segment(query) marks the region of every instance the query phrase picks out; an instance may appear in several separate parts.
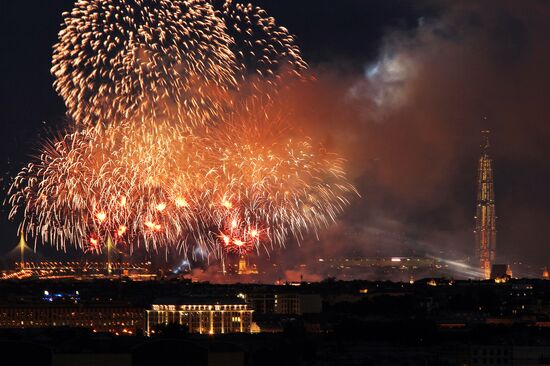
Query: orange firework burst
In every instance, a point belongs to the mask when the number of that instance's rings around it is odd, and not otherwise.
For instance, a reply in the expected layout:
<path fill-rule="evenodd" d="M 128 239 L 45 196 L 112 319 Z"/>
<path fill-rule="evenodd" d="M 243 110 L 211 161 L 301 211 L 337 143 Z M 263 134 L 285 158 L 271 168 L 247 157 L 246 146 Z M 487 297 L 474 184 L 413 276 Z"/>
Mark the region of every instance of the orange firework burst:
<path fill-rule="evenodd" d="M 205 137 L 198 137 L 166 124 L 150 123 L 118 125 L 114 127 L 94 127 L 68 135 L 43 152 L 40 161 L 30 164 L 17 178 L 12 189 L 12 218 L 21 209 L 24 214 L 22 225 L 26 231 L 40 235 L 43 241 L 64 247 L 68 241 L 84 248 L 91 234 L 101 243 L 108 237 L 153 249 L 165 246 L 178 246 L 183 249 L 197 245 L 212 254 L 220 249 L 243 252 L 253 248 L 281 246 L 291 237 L 300 239 L 308 231 L 316 231 L 330 224 L 348 203 L 347 197 L 356 191 L 346 180 L 342 159 L 296 134 L 280 119 L 268 117 L 260 109 L 257 114 L 248 111 L 220 124 Z M 231 238 L 230 246 L 219 238 L 221 234 Z"/>
<path fill-rule="evenodd" d="M 285 28 L 277 26 L 272 18 L 267 17 L 262 9 L 226 1 L 217 9 L 207 0 L 79 0 L 72 11 L 63 14 L 64 22 L 54 49 L 52 72 L 56 79 L 54 85 L 57 91 L 64 99 L 70 115 L 78 122 L 83 124 L 110 123 L 123 120 L 140 121 L 144 119 L 171 121 L 190 128 L 216 123 L 220 115 L 242 100 L 243 94 L 233 92 L 248 88 L 256 98 L 258 93 L 246 80 L 251 76 L 274 83 L 281 76 L 279 70 L 286 69 L 299 76 L 306 66 L 292 37 Z M 236 99 L 230 97 L 239 94 Z"/>
<path fill-rule="evenodd" d="M 22 170 L 10 190 L 11 218 L 21 217 L 21 230 L 59 248 L 72 244 L 86 251 L 100 252 L 112 241 L 153 250 L 163 247 L 175 247 L 186 253 L 209 253 L 218 257 L 227 252 L 242 254 L 283 246 L 291 237 L 300 241 L 307 232 L 316 232 L 332 223 L 348 203 L 347 196 L 357 193 L 346 177 L 343 160 L 294 130 L 286 119 L 287 113 L 270 114 L 265 104 L 276 104 L 281 81 L 289 75 L 300 77 L 306 66 L 292 36 L 261 9 L 227 1 L 220 5 L 202 0 L 78 0 L 72 12 L 65 14 L 59 42 L 55 47 L 52 71 L 56 77 L 55 86 L 76 123 L 70 133 L 47 144 L 37 159 Z"/>
<path fill-rule="evenodd" d="M 225 31 L 225 25 L 216 15 L 211 5 L 205 0 L 174 1 L 166 0 L 78 0 L 71 12 L 64 13 L 64 23 L 59 35 L 59 42 L 54 48 L 52 72 L 56 79 L 55 88 L 64 99 L 70 114 L 77 122 L 87 124 L 102 122 L 108 123 L 136 117 L 176 120 L 188 126 L 204 124 L 222 108 L 219 102 L 234 83 L 235 58 L 229 47 L 232 41 Z"/>

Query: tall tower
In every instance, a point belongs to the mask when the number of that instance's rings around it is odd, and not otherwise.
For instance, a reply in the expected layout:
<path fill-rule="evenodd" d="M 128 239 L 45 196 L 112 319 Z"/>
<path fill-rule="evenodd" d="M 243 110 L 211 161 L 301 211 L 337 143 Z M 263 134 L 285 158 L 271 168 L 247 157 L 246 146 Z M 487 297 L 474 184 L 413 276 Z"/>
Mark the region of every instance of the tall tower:
<path fill-rule="evenodd" d="M 490 131 L 482 131 L 483 139 L 481 155 L 479 159 L 478 174 L 477 201 L 475 223 L 476 259 L 485 279 L 490 279 L 491 266 L 495 259 L 496 243 L 496 220 L 493 177 L 492 160 L 489 155 L 489 137 Z"/>

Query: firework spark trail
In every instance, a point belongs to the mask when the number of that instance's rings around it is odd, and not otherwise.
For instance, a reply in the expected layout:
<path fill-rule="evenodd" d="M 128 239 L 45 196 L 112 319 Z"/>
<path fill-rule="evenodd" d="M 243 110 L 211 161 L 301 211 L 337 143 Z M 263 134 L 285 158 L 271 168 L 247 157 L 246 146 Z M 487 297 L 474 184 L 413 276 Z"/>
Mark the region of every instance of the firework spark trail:
<path fill-rule="evenodd" d="M 40 157 L 23 169 L 12 185 L 10 194 L 11 218 L 22 217 L 21 229 L 43 242 L 64 250 L 69 243 L 83 250 L 102 251 L 109 239 L 117 246 L 144 247 L 153 251 L 174 246 L 186 254 L 200 252 L 218 257 L 225 252 L 244 253 L 282 247 L 291 238 L 301 239 L 309 232 L 316 232 L 332 223 L 348 204 L 347 196 L 358 193 L 347 181 L 342 158 L 328 152 L 294 130 L 276 96 L 289 78 L 300 79 L 307 67 L 292 36 L 261 9 L 228 1 L 211 3 L 201 0 L 175 1 L 161 0 L 79 0 L 71 13 L 66 14 L 59 42 L 55 47 L 52 71 L 56 77 L 55 88 L 65 100 L 70 114 L 77 123 L 63 138 L 53 140 L 45 146 Z"/>
<path fill-rule="evenodd" d="M 129 205 L 129 197 L 147 196 L 156 208 L 165 197 L 154 189 L 156 182 L 150 178 L 161 174 L 168 164 L 162 158 L 165 154 L 162 139 L 151 141 L 151 136 L 158 136 L 148 131 L 132 129 L 132 134 L 126 135 L 127 129 L 120 125 L 115 128 L 110 127 L 104 128 L 96 127 L 73 133 L 55 143 L 42 154 L 39 163 L 30 164 L 15 181 L 19 185 L 22 179 L 29 177 L 27 187 L 14 195 L 12 199 L 17 200 L 24 198 L 26 205 L 24 225 L 29 219 L 32 224 L 28 227 L 37 229 L 41 232 L 43 241 L 55 242 L 60 247 L 66 239 L 81 244 L 92 233 L 118 224 L 126 226 L 118 235 L 126 234 L 128 227 L 126 223 L 135 220 L 132 216 L 134 208 Z M 145 208 L 139 215 L 153 216 L 149 205 L 144 206 L 142 202 L 136 202 L 137 207 Z M 193 144 L 189 141 L 186 146 L 191 149 Z M 134 227 L 130 226 L 129 235 Z M 113 235 L 113 229 L 107 233 Z M 148 148 L 145 153 L 144 145 Z"/>
<path fill-rule="evenodd" d="M 245 242 L 251 239 L 258 248 L 259 243 L 281 246 L 291 237 L 301 238 L 304 233 L 318 230 L 329 225 L 348 203 L 347 197 L 351 193 L 356 193 L 355 188 L 347 182 L 342 159 L 316 146 L 307 138 L 300 137 L 282 116 L 265 115 L 265 109 L 261 109 L 231 118 L 212 131 L 209 137 L 216 156 L 209 160 L 216 161 L 217 175 L 208 180 L 215 187 L 210 190 L 219 194 L 212 201 L 222 201 L 222 205 L 214 206 L 210 215 L 218 228 L 222 228 L 222 234 Z"/>
<path fill-rule="evenodd" d="M 155 249 L 167 246 L 179 246 L 186 253 L 188 244 L 197 245 L 209 253 L 219 252 L 220 244 L 228 250 L 283 246 L 289 237 L 301 237 L 306 231 L 316 231 L 330 224 L 348 203 L 346 197 L 355 190 L 346 180 L 341 159 L 312 144 L 309 140 L 289 137 L 289 127 L 284 128 L 284 121 L 275 121 L 261 111 L 256 115 L 247 114 L 221 124 L 205 137 L 198 137 L 168 125 L 155 122 L 90 128 L 70 134 L 48 147 L 37 162 L 30 164 L 15 180 L 11 201 L 13 218 L 24 202 L 22 228 L 34 236 L 40 235 L 42 240 L 63 248 L 68 241 L 83 249 L 101 247 L 110 235 L 119 244 L 141 245 Z"/>
<path fill-rule="evenodd" d="M 289 76 L 301 79 L 305 70 L 307 70 L 307 64 L 302 58 L 300 50 L 296 43 L 293 35 L 285 28 L 277 25 L 274 18 L 268 16 L 264 10 L 251 4 L 244 5 L 230 0 L 225 1 L 214 1 L 214 5 L 226 25 L 227 32 L 233 41 L 230 47 L 234 54 L 237 62 L 236 76 L 240 83 L 241 89 L 248 88 L 247 92 L 255 98 L 261 96 L 269 100 L 274 96 L 270 93 L 276 93 Z"/>
<path fill-rule="evenodd" d="M 54 49 L 52 72 L 56 79 L 54 85 L 56 90 L 64 99 L 70 116 L 81 124 L 112 123 L 116 121 L 150 119 L 176 121 L 190 128 L 215 123 L 220 115 L 242 100 L 240 89 L 254 84 L 245 82 L 252 74 L 274 83 L 281 76 L 279 70 L 288 69 L 298 76 L 306 67 L 293 38 L 286 29 L 277 26 L 272 18 L 267 18 L 264 10 L 227 1 L 217 10 L 206 0 L 78 0 L 73 10 L 64 14 L 64 22 Z"/>
<path fill-rule="evenodd" d="M 133 117 L 136 113 L 145 118 L 171 119 L 186 124 L 201 124 L 212 118 L 220 107 L 218 103 L 231 85 L 235 85 L 234 73 L 235 59 L 229 48 L 231 40 L 225 31 L 225 25 L 216 15 L 211 5 L 203 0 L 172 1 L 162 0 L 78 0 L 70 13 L 64 13 L 64 23 L 59 35 L 59 42 L 54 48 L 52 72 L 56 78 L 55 88 L 64 99 L 70 114 L 77 122 L 88 124 L 100 121 L 118 121 Z"/>

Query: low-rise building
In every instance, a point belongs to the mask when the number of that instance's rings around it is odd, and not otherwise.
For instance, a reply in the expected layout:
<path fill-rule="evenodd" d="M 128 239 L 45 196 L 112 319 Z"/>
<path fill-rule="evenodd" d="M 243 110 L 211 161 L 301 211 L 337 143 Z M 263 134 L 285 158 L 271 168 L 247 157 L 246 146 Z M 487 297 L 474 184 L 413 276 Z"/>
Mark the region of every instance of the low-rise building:
<path fill-rule="evenodd" d="M 39 328 L 62 327 L 75 327 L 88 328 L 98 332 L 109 332 L 121 335 L 125 334 L 132 335 L 139 329 L 143 329 L 144 319 L 144 309 L 121 303 L 91 304 L 49 303 L 24 303 L 22 304 L 0 304 L 0 328 Z"/>
<path fill-rule="evenodd" d="M 283 293 L 253 293 L 246 296 L 247 303 L 250 304 L 257 313 L 266 314 L 295 315 L 322 313 L 322 297 L 318 294 Z"/>
<path fill-rule="evenodd" d="M 251 310 L 245 302 L 240 299 L 217 299 L 202 297 L 192 297 L 184 299 L 159 299 L 154 302 L 150 310 L 146 310 L 146 326 L 145 331 L 147 335 L 155 334 L 156 328 L 175 324 L 186 327 L 189 333 L 210 334 L 239 333 L 250 333 L 253 331 L 252 316 L 253 310 Z"/>

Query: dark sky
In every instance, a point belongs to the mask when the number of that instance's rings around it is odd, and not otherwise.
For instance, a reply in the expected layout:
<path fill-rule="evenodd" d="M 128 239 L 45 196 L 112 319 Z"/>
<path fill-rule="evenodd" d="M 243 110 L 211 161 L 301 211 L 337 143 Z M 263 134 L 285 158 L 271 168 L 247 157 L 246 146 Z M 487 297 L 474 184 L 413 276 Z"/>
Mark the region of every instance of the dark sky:
<path fill-rule="evenodd" d="M 300 101 L 295 121 L 347 158 L 351 175 L 361 194 L 336 225 L 320 236 L 321 241 L 308 240 L 299 247 L 293 244 L 275 256 L 292 258 L 299 262 L 315 256 L 433 254 L 460 259 L 472 254 L 476 163 L 479 152 L 480 130 L 490 127 L 492 135 L 498 222 L 498 256 L 505 261 L 519 260 L 550 265 L 550 252 L 547 248 L 550 234 L 550 166 L 546 160 L 550 150 L 550 105 L 547 101 L 550 82 L 550 3 L 545 1 L 470 1 L 322 0 L 262 0 L 253 3 L 263 7 L 294 34 L 306 60 L 318 77 L 318 84 L 288 95 Z M 68 0 L 0 1 L 1 97 L 0 119 L 3 129 L 0 140 L 4 186 L 40 147 L 40 139 L 62 129 L 66 123 L 64 104 L 53 90 L 50 69 L 52 47 L 56 40 L 63 12 L 71 9 L 73 2 Z M 7 222 L 5 207 L 0 222 L 0 253 L 8 252 L 17 242 L 15 225 Z"/>

